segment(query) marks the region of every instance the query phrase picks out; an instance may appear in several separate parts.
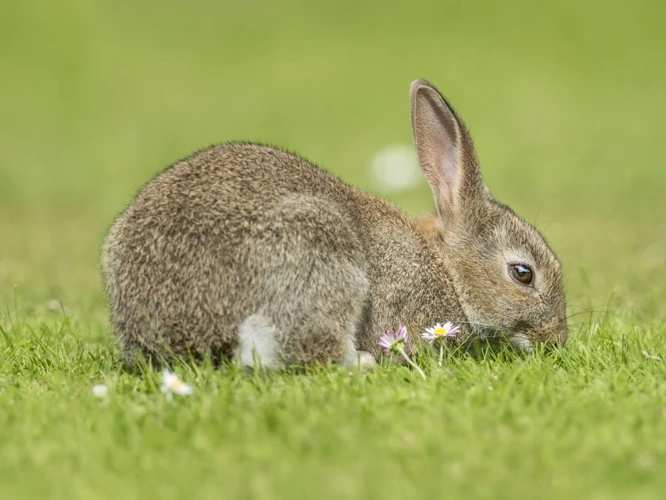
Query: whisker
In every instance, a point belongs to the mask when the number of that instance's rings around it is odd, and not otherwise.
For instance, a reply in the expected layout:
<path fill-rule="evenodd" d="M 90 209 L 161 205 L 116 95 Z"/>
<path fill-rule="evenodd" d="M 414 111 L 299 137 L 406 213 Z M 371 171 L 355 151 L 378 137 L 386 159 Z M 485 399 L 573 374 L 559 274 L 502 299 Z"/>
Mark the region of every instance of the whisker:
<path fill-rule="evenodd" d="M 586 310 L 573 313 L 565 317 L 568 319 L 572 317 L 584 314 L 600 314 L 616 316 L 620 316 L 621 312 L 614 312 L 606 310 L 598 310 L 588 309 L 590 310 Z"/>
<path fill-rule="evenodd" d="M 568 308 L 575 308 L 589 310 L 589 306 L 584 306 L 572 304 L 567 305 Z"/>
<path fill-rule="evenodd" d="M 499 329 L 500 328 L 495 325 L 480 322 L 468 321 L 459 321 L 456 323 L 465 324 L 479 326 L 481 326 L 495 329 Z"/>

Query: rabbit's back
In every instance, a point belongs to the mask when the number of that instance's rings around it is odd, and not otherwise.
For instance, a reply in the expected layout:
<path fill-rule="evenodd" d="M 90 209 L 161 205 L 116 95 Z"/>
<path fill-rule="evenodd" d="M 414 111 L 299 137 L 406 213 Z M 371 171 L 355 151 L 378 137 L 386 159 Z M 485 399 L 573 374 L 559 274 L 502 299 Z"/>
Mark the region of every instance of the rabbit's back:
<path fill-rule="evenodd" d="M 284 327 L 293 330 L 303 307 L 310 306 L 319 328 L 336 330 L 335 325 L 319 325 L 334 318 L 349 331 L 360 311 L 366 284 L 361 244 L 351 211 L 353 191 L 340 181 L 297 156 L 265 146 L 245 144 L 215 146 L 173 165 L 147 184 L 116 221 L 104 243 L 103 268 L 113 324 L 129 361 L 138 352 L 153 356 L 201 356 L 208 351 L 217 361 L 233 356 L 238 344 L 237 332 L 244 322 L 260 311 L 271 316 L 270 328 L 281 331 L 275 323 L 286 322 Z M 309 346 L 279 337 L 284 355 L 297 354 Z M 330 356 L 339 356 L 343 345 L 315 349 Z M 298 301 L 314 303 L 294 305 Z"/>

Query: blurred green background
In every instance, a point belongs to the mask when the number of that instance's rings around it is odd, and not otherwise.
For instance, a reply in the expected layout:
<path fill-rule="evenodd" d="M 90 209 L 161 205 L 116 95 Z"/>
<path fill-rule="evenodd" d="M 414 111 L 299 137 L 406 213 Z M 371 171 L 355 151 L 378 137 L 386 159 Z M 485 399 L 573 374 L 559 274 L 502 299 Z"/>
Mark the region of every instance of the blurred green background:
<path fill-rule="evenodd" d="M 106 335 L 106 312 L 99 282 L 98 253 L 106 229 L 141 184 L 167 165 L 209 144 L 236 139 L 264 141 L 295 150 L 362 189 L 379 192 L 367 172 L 372 156 L 385 145 L 410 144 L 408 85 L 415 78 L 428 78 L 449 98 L 473 132 L 486 180 L 495 196 L 541 229 L 563 261 L 572 312 L 594 310 L 631 311 L 647 322 L 663 318 L 666 269 L 666 153 L 664 148 L 666 4 L 658 1 L 478 2 L 448 1 L 374 2 L 224 1 L 141 1 L 133 2 L 4 0 L 0 12 L 0 298 L 3 308 L 17 299 L 23 311 L 47 314 L 49 301 L 60 299 L 75 317 Z M 429 190 L 424 182 L 416 189 L 389 195 L 413 215 L 431 210 Z"/>

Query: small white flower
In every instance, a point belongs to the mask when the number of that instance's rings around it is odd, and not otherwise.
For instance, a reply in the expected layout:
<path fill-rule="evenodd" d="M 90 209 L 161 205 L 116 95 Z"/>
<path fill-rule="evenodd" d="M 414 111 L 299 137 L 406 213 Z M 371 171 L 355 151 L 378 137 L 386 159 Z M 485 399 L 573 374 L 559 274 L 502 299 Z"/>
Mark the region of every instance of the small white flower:
<path fill-rule="evenodd" d="M 164 368 L 162 378 L 161 391 L 165 394 L 168 400 L 172 400 L 173 394 L 184 396 L 190 395 L 195 391 L 190 385 L 183 382 L 178 376 L 178 375 Z"/>
<path fill-rule="evenodd" d="M 92 391 L 93 396 L 99 398 L 106 398 L 108 395 L 108 388 L 107 386 L 102 384 L 98 384 L 93 386 Z"/>
<path fill-rule="evenodd" d="M 450 337 L 455 337 L 460 330 L 460 328 L 449 321 L 442 325 L 438 322 L 434 327 L 426 328 L 426 331 L 420 336 L 424 339 L 429 341 L 433 341 L 439 338 Z"/>

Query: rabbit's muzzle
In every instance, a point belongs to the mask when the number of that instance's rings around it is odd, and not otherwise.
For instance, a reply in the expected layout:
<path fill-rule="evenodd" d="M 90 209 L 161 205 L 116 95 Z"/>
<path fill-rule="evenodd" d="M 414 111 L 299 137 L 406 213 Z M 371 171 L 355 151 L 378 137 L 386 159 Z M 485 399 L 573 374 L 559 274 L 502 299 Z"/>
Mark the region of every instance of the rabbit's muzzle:
<path fill-rule="evenodd" d="M 567 338 L 567 334 L 566 323 L 558 319 L 556 319 L 547 323 L 540 325 L 533 330 L 533 339 L 537 345 L 543 345 L 547 348 L 556 347 L 562 347 L 566 344 Z"/>
<path fill-rule="evenodd" d="M 535 327 L 522 322 L 515 326 L 511 333 L 505 337 L 511 345 L 523 352 L 532 352 L 537 348 L 542 348 L 549 351 L 557 347 L 562 347 L 566 344 L 567 336 L 566 325 L 565 321 L 554 319 L 553 320 L 539 324 Z"/>

